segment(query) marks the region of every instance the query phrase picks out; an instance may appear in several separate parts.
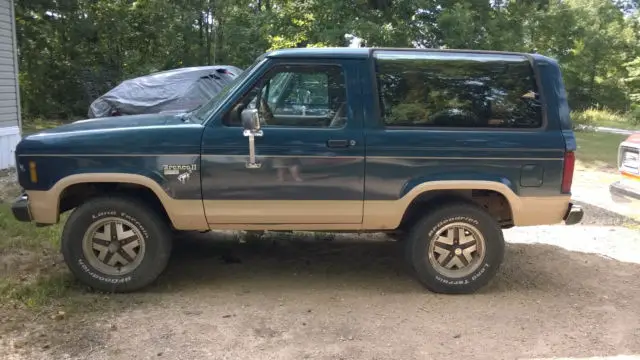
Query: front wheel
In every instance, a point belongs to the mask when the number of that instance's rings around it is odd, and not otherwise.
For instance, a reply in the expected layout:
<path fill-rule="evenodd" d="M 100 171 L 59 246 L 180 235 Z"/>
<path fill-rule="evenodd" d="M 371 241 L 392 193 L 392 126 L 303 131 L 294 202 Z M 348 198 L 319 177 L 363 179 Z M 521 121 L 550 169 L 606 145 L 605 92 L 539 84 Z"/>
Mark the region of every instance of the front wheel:
<path fill-rule="evenodd" d="M 481 208 L 472 204 L 460 203 L 445 206 L 430 213 L 415 225 L 409 235 L 407 243 L 407 258 L 418 279 L 427 289 L 438 293 L 455 294 L 472 293 L 484 286 L 493 278 L 502 263 L 504 255 L 504 239 L 501 229 L 493 217 Z"/>
<path fill-rule="evenodd" d="M 108 292 L 125 292 L 137 290 L 148 285 L 156 279 L 167 265 L 172 245 L 171 231 L 161 216 L 143 203 L 130 198 L 118 197 L 104 197 L 91 200 L 81 205 L 71 214 L 64 227 L 62 238 L 62 251 L 65 261 L 73 274 L 82 282 L 95 289 Z"/>

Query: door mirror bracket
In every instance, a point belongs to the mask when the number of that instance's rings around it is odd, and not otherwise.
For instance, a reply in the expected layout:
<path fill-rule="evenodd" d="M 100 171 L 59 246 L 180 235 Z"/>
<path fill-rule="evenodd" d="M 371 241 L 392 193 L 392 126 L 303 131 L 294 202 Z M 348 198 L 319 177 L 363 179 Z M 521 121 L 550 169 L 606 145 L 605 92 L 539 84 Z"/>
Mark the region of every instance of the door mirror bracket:
<path fill-rule="evenodd" d="M 242 112 L 241 116 L 243 128 L 243 136 L 248 137 L 249 143 L 249 158 L 246 164 L 246 168 L 255 169 L 261 167 L 261 163 L 256 161 L 255 146 L 255 137 L 259 137 L 263 136 L 263 132 L 260 128 L 260 122 L 258 109 L 246 109 Z"/>

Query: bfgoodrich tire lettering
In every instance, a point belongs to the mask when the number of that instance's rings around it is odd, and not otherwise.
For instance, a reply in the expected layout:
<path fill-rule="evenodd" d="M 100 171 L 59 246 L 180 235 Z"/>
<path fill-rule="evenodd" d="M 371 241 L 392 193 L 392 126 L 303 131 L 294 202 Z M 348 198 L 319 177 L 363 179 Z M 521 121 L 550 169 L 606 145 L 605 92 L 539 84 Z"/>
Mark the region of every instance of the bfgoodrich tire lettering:
<path fill-rule="evenodd" d="M 65 261 L 72 272 L 80 281 L 95 289 L 110 292 L 125 292 L 137 290 L 148 285 L 156 279 L 165 268 L 170 255 L 172 241 L 169 227 L 158 214 L 139 201 L 123 197 L 104 197 L 91 200 L 81 205 L 71 214 L 64 227 L 62 238 L 62 251 Z"/>
<path fill-rule="evenodd" d="M 457 203 L 444 206 L 428 214 L 415 225 L 409 235 L 407 243 L 407 259 L 411 269 L 422 284 L 432 292 L 454 294 L 472 293 L 484 286 L 494 277 L 502 262 L 504 255 L 504 240 L 502 232 L 495 220 L 483 209 L 473 204 Z"/>

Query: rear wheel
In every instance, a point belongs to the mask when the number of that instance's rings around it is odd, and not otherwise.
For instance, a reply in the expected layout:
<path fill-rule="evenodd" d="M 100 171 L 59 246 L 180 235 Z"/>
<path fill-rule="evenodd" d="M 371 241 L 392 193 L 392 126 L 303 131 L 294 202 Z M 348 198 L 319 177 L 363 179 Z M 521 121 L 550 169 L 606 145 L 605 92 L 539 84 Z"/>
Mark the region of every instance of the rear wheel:
<path fill-rule="evenodd" d="M 494 277 L 502 262 L 504 255 L 504 241 L 502 232 L 496 221 L 483 209 L 473 204 L 457 203 L 444 206 L 428 214 L 414 226 L 407 239 L 407 260 L 418 279 L 427 289 L 438 293 L 459 294 L 475 292 L 486 284 Z"/>
<path fill-rule="evenodd" d="M 155 280 L 167 265 L 171 250 L 172 238 L 170 229 L 162 218 L 144 203 L 124 197 L 105 197 L 91 200 L 81 205 L 71 214 L 64 227 L 62 238 L 62 251 L 65 261 L 74 275 L 82 282 L 95 289 L 110 292 L 124 292 L 137 290 L 146 286 Z"/>

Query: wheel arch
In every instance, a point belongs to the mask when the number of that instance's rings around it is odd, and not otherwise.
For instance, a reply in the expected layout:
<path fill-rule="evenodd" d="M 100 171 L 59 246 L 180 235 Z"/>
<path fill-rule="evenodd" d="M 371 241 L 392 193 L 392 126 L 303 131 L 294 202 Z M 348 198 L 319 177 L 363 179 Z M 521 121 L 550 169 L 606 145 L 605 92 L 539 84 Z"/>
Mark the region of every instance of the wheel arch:
<path fill-rule="evenodd" d="M 139 186 L 153 194 L 173 227 L 180 230 L 204 230 L 208 229 L 201 200 L 182 200 L 171 198 L 159 184 L 149 177 L 139 174 L 117 173 L 83 173 L 66 176 L 55 183 L 48 191 L 26 191 L 29 198 L 31 214 L 37 223 L 50 224 L 58 223 L 61 212 L 61 201 L 66 191 L 78 185 L 105 184 L 119 184 Z M 63 212 L 69 209 L 62 209 Z"/>
<path fill-rule="evenodd" d="M 393 201 L 365 201 L 365 228 L 378 227 L 385 229 L 395 229 L 411 223 L 431 205 L 452 201 L 463 201 L 484 205 L 473 200 L 481 196 L 497 196 L 505 201 L 505 205 L 508 210 L 508 215 L 503 215 L 509 217 L 512 222 L 516 224 L 521 205 L 520 197 L 506 184 L 498 181 L 484 180 L 440 180 L 436 181 L 426 181 L 415 184 L 409 188 L 405 186 L 406 191 L 400 199 Z"/>

